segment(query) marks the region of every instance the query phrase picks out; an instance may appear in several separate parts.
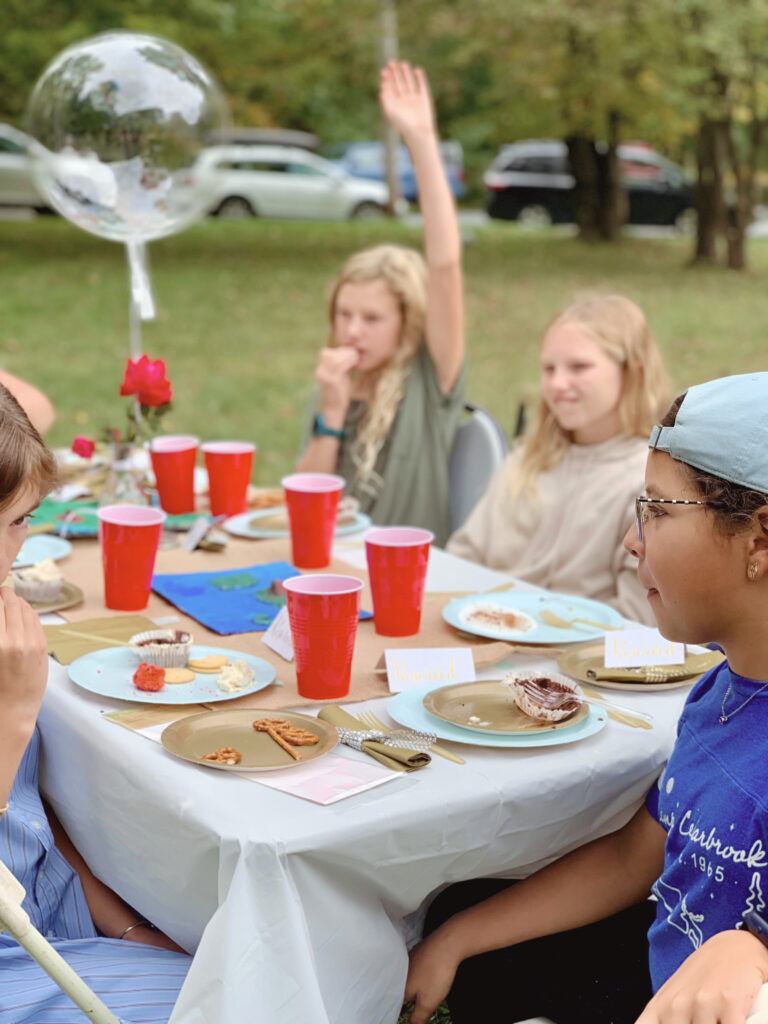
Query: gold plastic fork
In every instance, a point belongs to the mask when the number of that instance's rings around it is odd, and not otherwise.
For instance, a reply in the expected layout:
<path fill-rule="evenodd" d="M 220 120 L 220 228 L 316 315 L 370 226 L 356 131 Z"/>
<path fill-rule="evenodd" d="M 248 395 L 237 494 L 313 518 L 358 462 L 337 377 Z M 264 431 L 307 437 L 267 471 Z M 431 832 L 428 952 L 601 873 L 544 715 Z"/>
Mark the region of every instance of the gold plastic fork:
<path fill-rule="evenodd" d="M 562 618 L 548 609 L 543 609 L 537 613 L 539 618 L 545 623 L 550 626 L 563 629 L 578 628 L 578 624 L 581 624 L 607 630 L 611 630 L 620 629 L 621 627 L 609 625 L 586 618 L 578 617 L 568 620 Z"/>
<path fill-rule="evenodd" d="M 358 712 L 357 716 L 361 723 L 373 729 L 390 734 L 393 730 L 387 726 L 372 712 Z M 466 760 L 436 744 L 434 744 L 430 747 L 430 751 L 450 761 L 460 764 L 465 764 Z"/>

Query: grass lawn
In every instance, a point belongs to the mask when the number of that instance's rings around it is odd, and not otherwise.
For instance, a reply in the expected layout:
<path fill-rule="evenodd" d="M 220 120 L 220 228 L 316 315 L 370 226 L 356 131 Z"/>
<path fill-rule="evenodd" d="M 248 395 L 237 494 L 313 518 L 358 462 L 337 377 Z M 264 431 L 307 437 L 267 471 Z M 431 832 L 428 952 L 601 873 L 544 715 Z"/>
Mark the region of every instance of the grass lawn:
<path fill-rule="evenodd" d="M 419 245 L 419 230 L 389 223 L 331 224 L 255 221 L 242 223 L 207 220 L 183 234 L 149 246 L 158 318 L 144 325 L 144 349 L 151 357 L 164 356 L 175 391 L 174 409 L 165 421 L 167 431 L 194 431 L 204 438 L 249 438 L 259 443 L 254 481 L 273 484 L 291 466 L 300 446 L 317 351 L 327 335 L 326 296 L 337 267 L 356 248 L 386 240 Z M 518 402 L 536 397 L 538 348 L 546 321 L 579 290 L 594 288 L 622 291 L 643 306 L 662 348 L 676 389 L 719 374 L 768 368 L 768 244 L 753 242 L 749 254 L 751 271 L 740 275 L 718 269 L 686 267 L 690 239 L 628 239 L 615 246 L 588 246 L 554 231 L 528 232 L 504 223 L 472 230 L 466 249 L 467 328 L 470 359 L 469 398 L 489 408 L 509 431 L 513 428 Z M 83 233 L 62 219 L 43 217 L 30 222 L 0 221 L 0 366 L 38 384 L 51 395 L 60 414 L 49 441 L 67 446 L 76 433 L 95 434 L 105 425 L 123 426 L 125 401 L 117 396 L 128 348 L 127 269 L 122 247 Z"/>

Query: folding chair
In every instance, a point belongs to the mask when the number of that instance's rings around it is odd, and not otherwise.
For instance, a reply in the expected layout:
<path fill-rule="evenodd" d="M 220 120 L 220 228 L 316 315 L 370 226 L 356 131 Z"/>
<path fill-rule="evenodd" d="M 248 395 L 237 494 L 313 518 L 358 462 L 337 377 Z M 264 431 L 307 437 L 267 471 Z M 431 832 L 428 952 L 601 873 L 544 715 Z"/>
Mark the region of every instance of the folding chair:
<path fill-rule="evenodd" d="M 118 1019 L 40 933 L 35 929 L 21 905 L 26 894 L 23 887 L 4 864 L 0 861 L 0 930 L 7 930 L 94 1024 L 120 1024 Z"/>
<path fill-rule="evenodd" d="M 449 465 L 451 531 L 462 525 L 485 490 L 492 474 L 503 460 L 509 448 L 508 440 L 503 429 L 490 413 L 475 404 L 465 403 L 465 411 L 470 414 L 459 426 L 451 451 Z"/>

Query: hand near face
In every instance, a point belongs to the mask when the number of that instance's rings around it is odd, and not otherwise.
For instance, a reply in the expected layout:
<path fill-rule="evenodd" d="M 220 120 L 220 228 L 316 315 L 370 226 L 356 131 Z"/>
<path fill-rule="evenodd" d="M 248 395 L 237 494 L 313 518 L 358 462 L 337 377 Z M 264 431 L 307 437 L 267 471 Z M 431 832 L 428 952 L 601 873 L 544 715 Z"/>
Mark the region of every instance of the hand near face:
<path fill-rule="evenodd" d="M 426 75 L 421 68 L 413 68 L 406 62 L 390 61 L 381 71 L 380 101 L 384 115 L 388 121 L 406 140 L 413 135 L 436 132 L 436 126 L 432 100 Z"/>
<path fill-rule="evenodd" d="M 8 588 L 0 587 L 0 705 L 3 709 L 3 714 L 16 713 L 33 721 L 39 709 L 47 679 L 47 642 L 38 616 L 27 603 Z"/>
<path fill-rule="evenodd" d="M 320 405 L 325 418 L 332 417 L 343 422 L 351 398 L 352 386 L 351 372 L 359 361 L 359 353 L 355 348 L 344 346 L 332 348 L 325 348 L 321 351 L 315 375 L 316 379 L 320 386 Z"/>
<path fill-rule="evenodd" d="M 768 979 L 768 951 L 752 934 L 739 930 L 731 930 L 715 935 L 690 955 L 654 996 L 638 1019 L 637 1024 L 742 1024 L 747 1017 L 761 987 Z"/>

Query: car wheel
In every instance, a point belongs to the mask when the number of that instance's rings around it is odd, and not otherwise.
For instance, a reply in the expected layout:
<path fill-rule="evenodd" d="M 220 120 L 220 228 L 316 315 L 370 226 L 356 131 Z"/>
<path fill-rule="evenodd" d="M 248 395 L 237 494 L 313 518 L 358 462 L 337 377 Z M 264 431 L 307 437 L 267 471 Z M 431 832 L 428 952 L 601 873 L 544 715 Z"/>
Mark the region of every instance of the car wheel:
<path fill-rule="evenodd" d="M 545 206 L 538 204 L 532 204 L 523 207 L 520 211 L 517 218 L 519 223 L 529 227 L 543 227 L 552 225 L 552 217 L 550 212 Z"/>
<path fill-rule="evenodd" d="M 216 216 L 227 219 L 246 219 L 255 216 L 256 212 L 251 204 L 245 198 L 237 196 L 232 196 L 223 200 L 218 207 L 216 211 Z"/>
<path fill-rule="evenodd" d="M 682 234 L 694 234 L 697 227 L 697 214 L 695 208 L 689 207 L 681 212 L 675 219 L 674 226 L 677 231 Z"/>
<path fill-rule="evenodd" d="M 386 212 L 385 208 L 374 202 L 366 201 L 357 205 L 352 211 L 351 218 L 357 220 L 368 220 L 379 219 L 385 216 Z"/>

